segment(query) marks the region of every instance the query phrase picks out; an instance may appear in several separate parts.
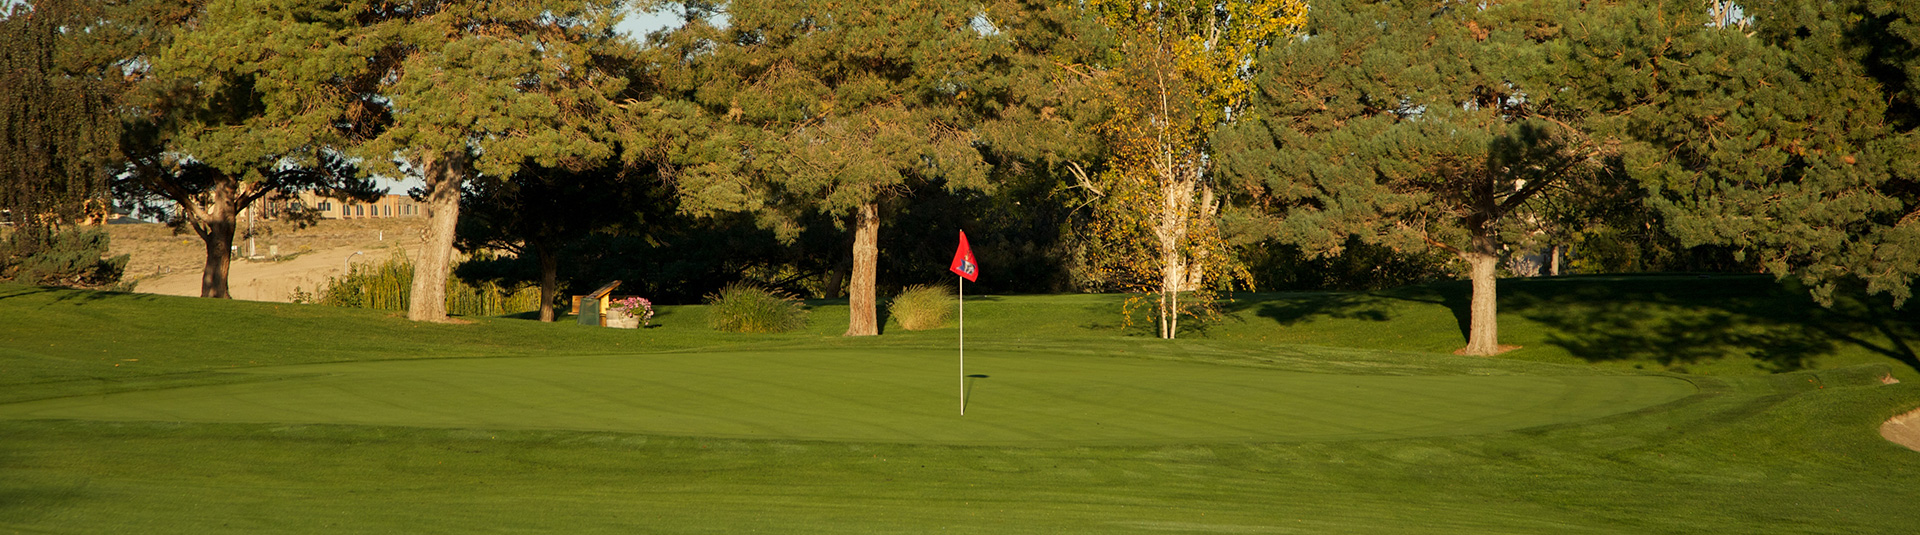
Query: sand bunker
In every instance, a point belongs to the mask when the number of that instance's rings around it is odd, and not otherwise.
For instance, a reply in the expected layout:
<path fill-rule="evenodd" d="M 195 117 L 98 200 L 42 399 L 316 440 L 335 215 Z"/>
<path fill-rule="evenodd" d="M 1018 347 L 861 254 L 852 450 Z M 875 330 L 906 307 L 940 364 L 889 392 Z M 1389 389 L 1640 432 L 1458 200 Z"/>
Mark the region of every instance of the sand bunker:
<path fill-rule="evenodd" d="M 1880 434 L 1888 440 L 1920 452 L 1920 408 L 1891 418 L 1880 427 Z"/>

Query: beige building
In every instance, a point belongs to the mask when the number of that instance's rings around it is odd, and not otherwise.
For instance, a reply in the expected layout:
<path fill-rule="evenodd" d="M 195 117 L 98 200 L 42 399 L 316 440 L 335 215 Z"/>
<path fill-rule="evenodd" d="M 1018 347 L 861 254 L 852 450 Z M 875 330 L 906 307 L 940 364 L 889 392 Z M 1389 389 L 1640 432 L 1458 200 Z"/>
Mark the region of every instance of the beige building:
<path fill-rule="evenodd" d="M 288 209 L 298 206 L 314 211 L 321 219 L 407 218 L 424 217 L 424 205 L 405 195 L 383 195 L 371 203 L 322 197 L 309 192 L 301 192 L 296 199 L 264 203 L 260 215 L 272 220 Z"/>

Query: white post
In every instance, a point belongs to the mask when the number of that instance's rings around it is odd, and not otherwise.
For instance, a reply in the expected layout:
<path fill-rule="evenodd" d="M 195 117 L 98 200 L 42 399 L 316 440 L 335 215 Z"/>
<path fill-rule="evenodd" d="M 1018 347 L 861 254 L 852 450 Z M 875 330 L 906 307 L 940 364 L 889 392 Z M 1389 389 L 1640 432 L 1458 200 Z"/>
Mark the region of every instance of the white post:
<path fill-rule="evenodd" d="M 966 376 L 964 368 L 964 278 L 959 278 L 959 353 L 960 375 L 960 414 L 964 417 L 966 406 Z"/>
<path fill-rule="evenodd" d="M 254 208 L 250 205 L 246 211 L 248 218 L 247 241 L 248 245 L 247 258 L 251 259 L 257 256 L 257 251 L 254 236 Z"/>

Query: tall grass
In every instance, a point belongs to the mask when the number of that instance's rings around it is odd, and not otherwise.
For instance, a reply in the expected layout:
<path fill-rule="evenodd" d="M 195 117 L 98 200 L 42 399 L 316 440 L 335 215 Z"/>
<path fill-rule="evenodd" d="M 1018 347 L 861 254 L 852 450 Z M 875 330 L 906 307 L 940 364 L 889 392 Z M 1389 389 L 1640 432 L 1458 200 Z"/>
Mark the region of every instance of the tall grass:
<path fill-rule="evenodd" d="M 793 297 L 750 285 L 735 283 L 722 288 L 718 293 L 708 296 L 708 321 L 711 328 L 718 331 L 746 333 L 778 333 L 796 330 L 805 327 L 807 320 L 807 311 L 802 303 Z"/>
<path fill-rule="evenodd" d="M 952 288 L 944 285 L 914 285 L 908 287 L 893 298 L 888 307 L 889 315 L 907 330 L 926 330 L 944 327 L 954 316 L 957 304 Z"/>
<path fill-rule="evenodd" d="M 400 311 L 408 310 L 414 266 L 409 258 L 397 252 L 383 262 L 354 264 L 345 275 L 330 277 L 313 292 L 306 292 L 299 288 L 294 289 L 292 300 L 297 303 L 312 303 L 332 306 Z M 455 277 L 448 277 L 446 293 L 446 306 L 449 314 L 463 316 L 491 316 L 526 312 L 539 309 L 539 292 L 537 287 L 506 288 L 491 282 L 473 284 Z"/>

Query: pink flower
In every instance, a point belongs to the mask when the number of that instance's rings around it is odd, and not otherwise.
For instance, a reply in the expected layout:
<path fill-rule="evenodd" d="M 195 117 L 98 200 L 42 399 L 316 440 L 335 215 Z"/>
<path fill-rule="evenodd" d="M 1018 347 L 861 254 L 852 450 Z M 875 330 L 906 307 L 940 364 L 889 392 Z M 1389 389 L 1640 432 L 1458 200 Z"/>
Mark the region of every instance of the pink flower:
<path fill-rule="evenodd" d="M 619 310 L 631 316 L 639 318 L 643 325 L 650 325 L 650 319 L 654 314 L 651 301 L 640 297 L 630 297 L 614 301 L 612 308 Z"/>

